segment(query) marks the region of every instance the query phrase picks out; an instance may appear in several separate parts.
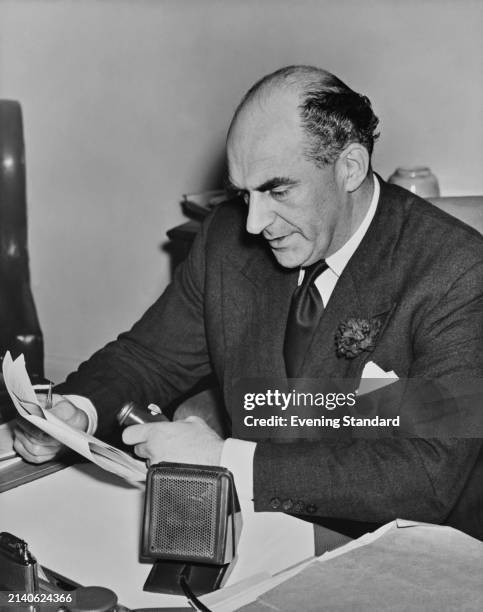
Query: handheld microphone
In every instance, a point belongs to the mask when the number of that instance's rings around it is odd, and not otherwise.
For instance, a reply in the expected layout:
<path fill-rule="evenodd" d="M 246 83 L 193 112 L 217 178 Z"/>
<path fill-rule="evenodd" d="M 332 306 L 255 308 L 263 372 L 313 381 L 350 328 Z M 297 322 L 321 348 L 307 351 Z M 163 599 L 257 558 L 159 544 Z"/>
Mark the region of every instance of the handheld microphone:
<path fill-rule="evenodd" d="M 161 411 L 159 407 L 154 404 L 149 404 L 147 409 L 143 409 L 133 402 L 129 402 L 122 407 L 115 417 L 121 427 L 125 427 L 136 424 L 141 424 L 153 422 L 160 422 L 169 420 Z"/>

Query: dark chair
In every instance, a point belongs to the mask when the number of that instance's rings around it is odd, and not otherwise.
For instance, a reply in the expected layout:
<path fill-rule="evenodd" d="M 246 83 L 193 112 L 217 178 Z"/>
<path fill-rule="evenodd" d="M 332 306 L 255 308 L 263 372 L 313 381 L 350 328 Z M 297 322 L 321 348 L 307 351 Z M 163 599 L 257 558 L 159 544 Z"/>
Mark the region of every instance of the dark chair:
<path fill-rule="evenodd" d="M 27 245 L 27 223 L 25 159 L 21 105 L 17 101 L 0 100 L 0 358 L 9 350 L 14 358 L 22 352 L 25 356 L 27 369 L 34 383 L 44 378 L 43 339 L 30 286 L 29 260 Z M 0 395 L 4 395 L 5 390 L 1 389 Z"/>

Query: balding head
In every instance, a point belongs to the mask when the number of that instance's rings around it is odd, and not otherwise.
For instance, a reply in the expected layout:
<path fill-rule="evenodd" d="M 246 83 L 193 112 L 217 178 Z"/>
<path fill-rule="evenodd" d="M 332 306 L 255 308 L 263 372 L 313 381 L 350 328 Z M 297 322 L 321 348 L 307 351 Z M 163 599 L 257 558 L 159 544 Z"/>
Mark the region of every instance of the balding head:
<path fill-rule="evenodd" d="M 248 207 L 246 230 L 252 234 L 261 234 L 267 241 L 277 261 L 284 267 L 307 266 L 334 253 L 349 239 L 361 222 L 371 202 L 373 182 L 369 172 L 373 128 L 376 122 L 367 100 L 352 91 L 330 73 L 314 68 L 301 66 L 283 69 L 259 81 L 245 96 L 237 110 L 228 134 L 227 147 L 229 178 L 232 188 L 242 194 Z M 365 120 L 371 127 L 362 127 Z"/>
<path fill-rule="evenodd" d="M 325 70 L 311 66 L 287 66 L 264 77 L 254 84 L 245 95 L 236 110 L 228 134 L 229 140 L 235 127 L 249 118 L 261 113 L 267 115 L 280 109 L 279 98 L 294 105 L 290 114 L 296 112 L 300 127 L 305 135 L 304 153 L 306 157 L 318 165 L 332 164 L 341 152 L 350 144 L 356 142 L 364 146 L 371 156 L 374 142 L 379 135 L 374 133 L 379 121 L 372 111 L 369 99 L 355 92 L 334 75 Z"/>

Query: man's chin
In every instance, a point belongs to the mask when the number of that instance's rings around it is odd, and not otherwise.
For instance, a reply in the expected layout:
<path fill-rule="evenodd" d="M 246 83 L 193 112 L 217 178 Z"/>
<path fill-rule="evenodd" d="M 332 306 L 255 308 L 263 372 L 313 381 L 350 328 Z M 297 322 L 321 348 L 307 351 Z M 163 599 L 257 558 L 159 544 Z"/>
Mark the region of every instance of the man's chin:
<path fill-rule="evenodd" d="M 301 266 L 303 262 L 303 257 L 298 253 L 289 250 L 279 249 L 273 249 L 272 247 L 272 252 L 275 258 L 280 265 L 285 268 L 297 268 Z"/>

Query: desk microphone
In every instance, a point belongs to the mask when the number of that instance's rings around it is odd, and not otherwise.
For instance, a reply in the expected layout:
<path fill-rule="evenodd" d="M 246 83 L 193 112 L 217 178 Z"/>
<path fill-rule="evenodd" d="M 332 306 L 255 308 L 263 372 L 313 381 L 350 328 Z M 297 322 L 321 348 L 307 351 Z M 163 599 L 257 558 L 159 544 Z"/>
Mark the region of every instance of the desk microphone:
<path fill-rule="evenodd" d="M 162 462 L 149 467 L 146 484 L 142 546 L 142 560 L 150 560 L 155 562 L 144 586 L 145 591 L 185 595 L 196 610 L 209 610 L 196 598 L 221 587 L 235 555 L 240 526 L 240 508 L 231 471 L 221 467 Z M 157 406 L 150 404 L 147 411 L 131 402 L 121 408 L 117 415 L 117 421 L 121 427 L 149 422 L 168 421 Z"/>
<path fill-rule="evenodd" d="M 223 467 L 162 462 L 150 467 L 147 474 L 142 545 L 142 559 L 156 561 L 144 587 L 146 591 L 176 594 L 191 594 L 192 598 L 216 590 L 222 585 L 228 569 L 235 556 L 240 524 L 240 509 L 231 472 Z"/>

